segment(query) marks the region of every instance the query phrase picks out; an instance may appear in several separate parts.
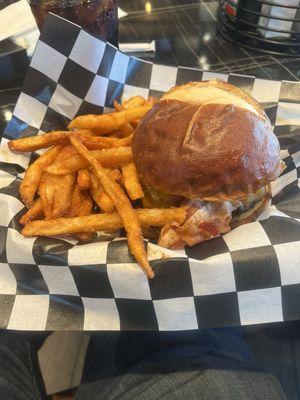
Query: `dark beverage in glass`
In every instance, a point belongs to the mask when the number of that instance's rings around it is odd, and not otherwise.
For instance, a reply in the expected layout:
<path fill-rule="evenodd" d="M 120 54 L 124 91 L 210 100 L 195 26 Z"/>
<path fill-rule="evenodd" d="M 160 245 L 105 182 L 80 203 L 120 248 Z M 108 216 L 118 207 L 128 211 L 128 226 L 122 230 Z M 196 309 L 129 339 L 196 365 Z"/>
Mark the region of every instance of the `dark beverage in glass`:
<path fill-rule="evenodd" d="M 48 12 L 54 13 L 81 26 L 91 33 L 96 35 L 118 47 L 118 0 L 28 0 L 33 14 L 40 30 Z"/>

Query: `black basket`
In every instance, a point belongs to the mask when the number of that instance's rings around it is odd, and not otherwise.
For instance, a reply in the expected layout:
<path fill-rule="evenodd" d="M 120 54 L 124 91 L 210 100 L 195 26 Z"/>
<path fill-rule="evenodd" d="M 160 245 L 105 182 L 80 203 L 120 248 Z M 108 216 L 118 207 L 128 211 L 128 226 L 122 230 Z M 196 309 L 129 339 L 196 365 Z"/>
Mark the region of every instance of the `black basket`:
<path fill-rule="evenodd" d="M 220 3 L 218 17 L 218 30 L 225 38 L 246 48 L 258 51 L 279 55 L 298 56 L 300 53 L 300 1 L 292 0 L 280 0 L 276 1 L 266 0 L 221 0 Z"/>

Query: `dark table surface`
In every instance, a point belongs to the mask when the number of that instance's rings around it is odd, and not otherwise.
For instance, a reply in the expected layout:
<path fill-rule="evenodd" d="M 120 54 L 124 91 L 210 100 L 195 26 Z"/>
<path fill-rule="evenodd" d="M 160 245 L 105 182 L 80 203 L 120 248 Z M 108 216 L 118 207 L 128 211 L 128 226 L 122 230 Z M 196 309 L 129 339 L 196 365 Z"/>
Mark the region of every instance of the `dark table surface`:
<path fill-rule="evenodd" d="M 281 58 L 244 49 L 228 42 L 219 35 L 216 28 L 218 1 L 206 0 L 120 0 L 120 7 L 129 14 L 120 21 L 120 39 L 121 43 L 142 42 L 155 40 L 156 52 L 151 54 L 136 54 L 139 56 L 158 63 L 170 65 L 178 65 L 215 71 L 236 73 L 255 76 L 260 78 L 284 80 L 300 80 L 300 58 Z M 19 54 L 11 56 L 12 62 L 6 57 L 5 62 L 1 61 L 1 56 L 9 54 L 15 50 L 14 45 L 9 41 L 0 42 L 0 132 L 4 127 L 11 114 L 15 102 L 18 96 L 27 66 L 26 56 Z M 0 9 L 14 1 L 15 0 L 0 0 Z"/>
<path fill-rule="evenodd" d="M 280 58 L 240 48 L 222 38 L 217 32 L 216 28 L 218 1 L 206 0 L 202 1 L 192 0 L 154 0 L 150 1 L 136 0 L 120 0 L 121 7 L 129 14 L 120 24 L 120 41 L 125 42 L 156 40 L 156 54 L 151 60 L 160 63 L 171 65 L 178 65 L 201 68 L 216 71 L 246 74 L 262 78 L 284 80 L 300 80 L 300 56 L 296 58 Z M 152 12 L 146 13 L 146 7 L 147 3 L 151 4 Z"/>
<path fill-rule="evenodd" d="M 206 0 L 120 0 L 120 7 L 129 14 L 120 21 L 120 39 L 121 43 L 142 42 L 155 40 L 156 52 L 151 54 L 147 53 L 136 55 L 158 63 L 170 65 L 178 65 L 215 71 L 236 73 L 255 76 L 260 78 L 284 80 L 300 80 L 300 56 L 296 58 L 281 58 L 244 49 L 228 42 L 219 35 L 216 28 L 218 1 Z M 10 116 L 19 93 L 28 62 L 22 53 L 10 57 L 13 62 L 7 57 L 1 63 L 1 56 L 9 54 L 14 51 L 16 46 L 9 41 L 0 42 L 0 132 L 2 131 Z M 14 1 L 15 0 L 0 0 L 0 9 Z"/>
<path fill-rule="evenodd" d="M 218 2 L 209 0 L 120 0 L 120 7 L 129 15 L 120 21 L 120 42 L 125 43 L 150 41 L 155 40 L 156 52 L 151 54 L 137 54 L 153 62 L 171 65 L 178 65 L 215 71 L 250 75 L 265 79 L 288 80 L 298 81 L 300 77 L 300 58 L 281 58 L 240 48 L 224 40 L 217 32 L 216 27 Z M 261 364 L 278 377 L 284 386 L 288 399 L 300 399 L 300 370 L 299 366 L 300 340 L 296 334 L 300 327 L 299 322 L 277 325 L 271 325 L 264 327 L 259 326 L 249 327 L 246 333 L 249 342 Z M 25 55 L 9 41 L 0 42 L 0 134 L 6 123 L 10 119 L 13 108 L 19 94 L 21 85 L 28 62 Z M 14 0 L 0 0 L 0 9 L 5 5 Z"/>

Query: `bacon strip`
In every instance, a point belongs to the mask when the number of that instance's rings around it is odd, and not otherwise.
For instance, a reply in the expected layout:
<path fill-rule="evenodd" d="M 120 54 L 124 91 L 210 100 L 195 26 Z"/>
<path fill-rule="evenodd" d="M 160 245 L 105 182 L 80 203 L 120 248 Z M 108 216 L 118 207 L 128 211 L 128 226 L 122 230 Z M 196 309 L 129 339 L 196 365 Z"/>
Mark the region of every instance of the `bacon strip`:
<path fill-rule="evenodd" d="M 174 249 L 179 249 L 184 247 L 184 245 L 192 246 L 196 244 L 219 236 L 222 234 L 230 231 L 230 224 L 233 207 L 230 202 L 217 203 L 207 202 L 196 199 L 188 202 L 187 207 L 187 220 L 181 225 L 175 222 L 165 225 L 161 231 L 161 232 L 158 244 L 163 247 Z"/>

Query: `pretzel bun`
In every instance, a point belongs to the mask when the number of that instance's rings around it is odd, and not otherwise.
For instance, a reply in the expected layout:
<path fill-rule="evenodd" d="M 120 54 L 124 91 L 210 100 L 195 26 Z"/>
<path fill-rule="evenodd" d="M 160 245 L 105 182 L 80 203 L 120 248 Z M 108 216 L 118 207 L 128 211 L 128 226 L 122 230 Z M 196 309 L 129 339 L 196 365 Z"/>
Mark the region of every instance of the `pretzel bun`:
<path fill-rule="evenodd" d="M 139 173 L 144 181 L 155 189 L 168 194 L 182 196 L 189 199 L 197 197 L 209 201 L 223 201 L 244 198 L 277 178 L 282 170 L 279 142 L 273 132 L 270 121 L 259 104 L 246 92 L 222 81 L 214 80 L 213 81 L 193 82 L 173 88 L 148 112 L 135 130 L 133 141 L 133 158 Z"/>

